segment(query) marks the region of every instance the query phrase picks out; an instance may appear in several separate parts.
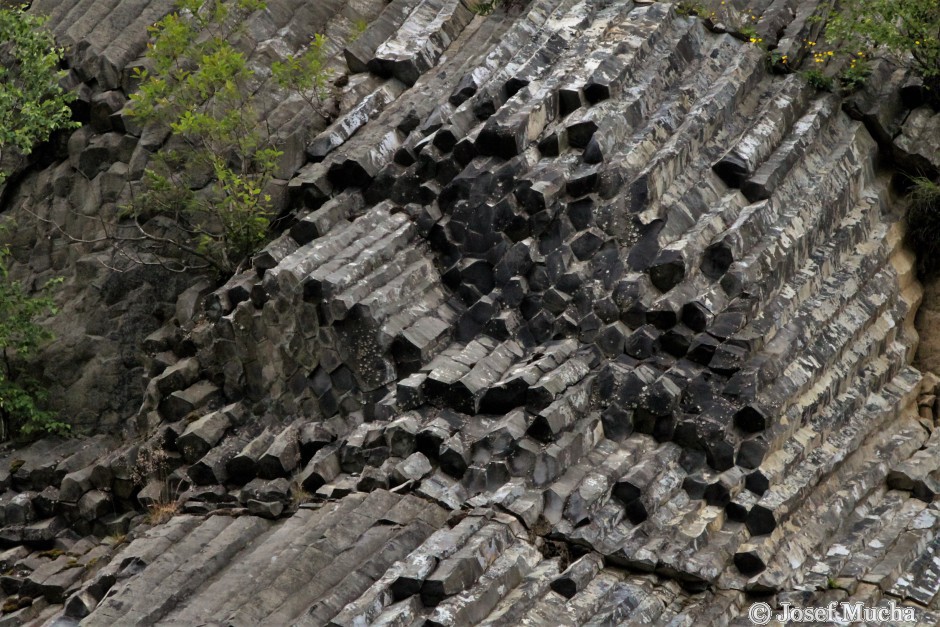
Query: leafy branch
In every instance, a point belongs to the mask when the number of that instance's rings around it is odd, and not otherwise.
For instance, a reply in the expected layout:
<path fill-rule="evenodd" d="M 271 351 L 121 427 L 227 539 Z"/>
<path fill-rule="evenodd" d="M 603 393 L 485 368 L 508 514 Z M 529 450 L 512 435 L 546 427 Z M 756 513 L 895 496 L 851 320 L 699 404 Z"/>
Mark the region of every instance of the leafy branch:
<path fill-rule="evenodd" d="M 19 435 L 34 435 L 44 433 L 63 433 L 69 430 L 69 425 L 59 420 L 53 412 L 40 408 L 46 396 L 45 391 L 34 378 L 30 377 L 18 364 L 34 355 L 41 345 L 52 338 L 52 334 L 35 321 L 41 316 L 57 312 L 50 294 L 52 288 L 60 283 L 62 279 L 55 279 L 46 283 L 40 296 L 31 297 L 21 283 L 9 279 L 6 261 L 9 251 L 5 247 L 0 249 L 0 441 Z"/>
<path fill-rule="evenodd" d="M 178 253 L 198 259 L 221 274 L 233 272 L 264 242 L 273 213 L 270 196 L 265 190 L 272 179 L 281 152 L 271 145 L 271 134 L 261 131 L 258 96 L 251 86 L 255 76 L 244 55 L 230 43 L 241 30 L 248 15 L 266 6 L 259 0 L 180 0 L 176 10 L 152 27 L 153 40 L 147 50 L 150 69 L 135 69 L 141 88 L 131 96 L 130 113 L 145 124 L 160 125 L 173 133 L 170 142 L 155 154 L 143 180 L 127 210 L 144 239 L 174 245 Z M 160 238 L 141 225 L 154 215 L 168 215 L 178 224 L 184 236 L 177 238 Z"/>
<path fill-rule="evenodd" d="M 280 87 L 292 90 L 299 94 L 309 106 L 327 122 L 331 122 L 331 117 L 324 108 L 324 102 L 329 94 L 327 86 L 330 76 L 326 68 L 325 46 L 327 41 L 323 34 L 316 34 L 305 51 L 290 57 L 284 62 L 275 62 L 271 68 L 273 77 Z M 362 28 L 360 33 L 366 29 Z"/>
<path fill-rule="evenodd" d="M 55 130 L 78 127 L 71 119 L 69 104 L 76 95 L 62 89 L 58 83 L 65 73 L 58 68 L 63 56 L 62 48 L 57 47 L 51 34 L 44 29 L 45 19 L 27 14 L 21 9 L 0 9 L 0 186 L 4 183 L 10 166 L 19 158 L 27 156 L 37 143 L 47 140 Z"/>
<path fill-rule="evenodd" d="M 909 60 L 914 70 L 930 84 L 937 85 L 940 80 L 940 4 L 935 0 L 854 0 L 842 3 L 841 9 L 829 19 L 826 29 L 827 40 L 839 43 L 842 52 L 852 57 L 867 56 L 877 48 L 883 48 L 897 55 L 903 60 Z"/>

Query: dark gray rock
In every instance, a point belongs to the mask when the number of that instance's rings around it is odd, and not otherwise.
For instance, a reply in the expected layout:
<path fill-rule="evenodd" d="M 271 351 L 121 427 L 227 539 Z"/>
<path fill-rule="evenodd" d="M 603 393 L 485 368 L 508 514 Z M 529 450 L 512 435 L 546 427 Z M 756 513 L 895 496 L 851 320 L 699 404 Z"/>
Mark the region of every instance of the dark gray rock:
<path fill-rule="evenodd" d="M 415 452 L 394 467 L 391 477 L 396 485 L 408 481 L 418 481 L 428 475 L 432 470 L 432 466 L 426 456 L 419 452 Z"/>
<path fill-rule="evenodd" d="M 274 519 L 280 516 L 284 510 L 284 504 L 280 501 L 261 501 L 253 499 L 248 499 L 247 504 L 248 510 L 250 514 L 265 518 Z"/>
<path fill-rule="evenodd" d="M 221 399 L 221 393 L 218 387 L 207 381 L 200 381 L 184 390 L 174 392 L 160 401 L 160 413 L 168 422 L 174 422 L 187 416 L 196 410 L 203 409 L 211 410 Z"/>
<path fill-rule="evenodd" d="M 211 412 L 190 424 L 177 440 L 177 446 L 187 461 L 194 462 L 203 456 L 220 441 L 232 424 L 231 412 L 236 411 L 237 406 L 229 406 L 223 410 Z M 218 391 L 213 387 L 213 394 Z"/>
<path fill-rule="evenodd" d="M 258 474 L 258 461 L 274 440 L 275 434 L 267 429 L 242 447 L 225 465 L 226 476 L 235 484 L 244 484 L 255 478 Z"/>
<path fill-rule="evenodd" d="M 340 443 L 334 443 L 324 447 L 317 451 L 301 473 L 298 480 L 303 489 L 309 492 L 314 492 L 326 483 L 333 480 L 340 472 Z"/>
<path fill-rule="evenodd" d="M 98 490 L 92 490 L 83 495 L 78 504 L 79 514 L 84 520 L 91 521 L 95 520 L 113 511 L 113 504 L 109 495 Z"/>
<path fill-rule="evenodd" d="M 278 477 L 288 476 L 300 463 L 301 459 L 300 448 L 298 440 L 298 431 L 294 426 L 286 428 L 276 436 L 263 455 L 257 461 L 257 472 L 259 477 L 265 479 L 274 479 Z"/>
<path fill-rule="evenodd" d="M 573 563 L 557 578 L 552 581 L 550 586 L 553 591 L 568 599 L 573 597 L 593 580 L 598 571 L 604 566 L 598 554 L 589 554 L 580 558 Z"/>

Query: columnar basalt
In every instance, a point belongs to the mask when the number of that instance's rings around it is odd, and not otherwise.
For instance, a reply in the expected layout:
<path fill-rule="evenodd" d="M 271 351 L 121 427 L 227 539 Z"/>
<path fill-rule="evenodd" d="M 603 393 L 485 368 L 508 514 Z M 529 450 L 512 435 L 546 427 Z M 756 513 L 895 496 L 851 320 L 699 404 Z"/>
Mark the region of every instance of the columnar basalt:
<path fill-rule="evenodd" d="M 875 166 L 884 139 L 876 128 L 900 128 L 905 107 L 876 93 L 898 93 L 905 73 L 882 67 L 883 80 L 848 102 L 815 91 L 798 76 L 769 73 L 764 51 L 661 2 L 540 0 L 483 18 L 453 0 L 393 0 L 387 4 L 274 2 L 250 21 L 249 35 L 265 49 L 297 48 L 308 34 L 306 23 L 337 37 L 362 18 L 369 24 L 332 62 L 347 74 L 338 117 L 327 127 L 310 125 L 300 109 L 269 112 L 295 150 L 285 164 L 282 233 L 219 289 L 193 288 L 179 298 L 173 320 L 146 339 L 152 370 L 131 441 L 45 442 L 31 451 L 10 453 L 0 539 L 12 547 L 0 561 L 20 569 L 3 591 L 65 604 L 17 611 L 43 621 L 63 613 L 87 624 L 414 624 L 726 624 L 740 619 L 754 593 L 809 606 L 842 600 L 911 602 L 924 624 L 936 623 L 937 438 L 927 400 L 937 381 L 910 366 L 918 339 L 912 323 L 922 294 L 886 173 Z M 104 40 L 88 19 L 62 21 L 71 9 L 35 2 L 33 10 L 51 12 L 58 37 L 73 37 L 72 62 L 82 81 L 115 91 L 140 54 L 143 36 L 129 20 L 170 10 L 157 2 L 141 14 L 120 0 L 101 14 L 127 18 Z M 115 126 L 102 136 L 79 130 L 69 142 L 77 164 L 53 166 L 39 176 L 83 166 L 95 186 L 130 175 L 145 137 Z M 799 60 L 829 5 L 795 1 L 729 3 L 756 16 L 760 36 Z M 79 574 L 22 549 L 61 546 L 102 558 Z M 68 529 L 84 535 L 132 531 L 126 547 L 72 546 Z M 141 504 L 177 502 L 181 514 L 149 528 L 137 515 Z M 133 476 L 141 451 L 166 457 L 167 480 Z M 127 159 L 84 157 L 94 145 L 117 151 L 127 142 Z M 115 102 L 106 120 L 120 121 L 122 102 L 97 94 L 91 102 Z"/>

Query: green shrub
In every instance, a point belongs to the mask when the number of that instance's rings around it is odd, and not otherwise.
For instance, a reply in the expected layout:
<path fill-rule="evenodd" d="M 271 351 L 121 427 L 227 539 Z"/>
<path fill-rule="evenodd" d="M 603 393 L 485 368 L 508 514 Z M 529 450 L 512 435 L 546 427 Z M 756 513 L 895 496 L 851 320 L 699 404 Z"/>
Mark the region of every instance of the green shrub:
<path fill-rule="evenodd" d="M 44 314 L 57 312 L 48 291 L 60 280 L 48 282 L 41 296 L 31 297 L 20 283 L 9 280 L 6 262 L 8 252 L 4 247 L 0 252 L 0 360 L 0 439 L 5 440 L 23 435 L 30 436 L 46 433 L 63 433 L 69 430 L 69 425 L 57 419 L 55 413 L 41 408 L 46 395 L 44 389 L 18 365 L 33 355 L 40 346 L 52 337 L 51 333 L 37 323 L 35 319 Z"/>
<path fill-rule="evenodd" d="M 132 97 L 128 112 L 144 124 L 166 128 L 172 136 L 153 157 L 140 189 L 136 189 L 127 213 L 134 217 L 140 236 L 135 239 L 148 243 L 164 256 L 168 251 L 185 260 L 178 269 L 213 269 L 222 277 L 238 271 L 267 238 L 270 222 L 274 215 L 271 196 L 267 192 L 282 154 L 274 145 L 273 133 L 264 123 L 260 115 L 277 104 L 270 88 L 251 68 L 242 52 L 235 47 L 249 14 L 265 8 L 264 0 L 178 0 L 177 10 L 152 26 L 153 41 L 148 45 L 146 69 L 135 69 L 140 88 Z M 328 92 L 324 36 L 316 35 L 304 52 L 271 66 L 273 83 L 297 93 L 326 120 L 330 119 L 322 107 Z M 171 226 L 149 219 L 160 215 L 172 218 Z"/>
<path fill-rule="evenodd" d="M 762 46 L 763 44 L 763 38 L 759 37 L 756 27 L 746 24 L 739 27 L 738 32 L 740 35 L 747 39 L 748 42 L 752 44 Z"/>
<path fill-rule="evenodd" d="M 479 0 L 474 4 L 472 6 L 472 11 L 478 15 L 485 16 L 494 12 L 501 4 L 501 0 Z"/>
<path fill-rule="evenodd" d="M 940 184 L 925 177 L 913 177 L 910 198 L 911 202 L 908 214 L 908 239 L 911 246 L 917 254 L 919 269 L 922 273 L 931 274 L 940 269 Z"/>
<path fill-rule="evenodd" d="M 43 28 L 46 19 L 26 14 L 22 9 L 0 8 L 0 186 L 8 175 L 5 171 L 17 158 L 28 155 L 37 143 L 47 140 L 53 131 L 78 126 L 71 119 L 71 112 L 68 105 L 74 98 L 73 94 L 62 89 L 58 83 L 63 73 L 58 69 L 64 51 L 55 45 L 52 35 Z"/>
<path fill-rule="evenodd" d="M 789 56 L 777 50 L 768 50 L 765 57 L 767 70 L 775 74 L 788 73 L 791 71 L 789 64 Z"/>
<path fill-rule="evenodd" d="M 27 14 L 21 9 L 0 9 L 0 186 L 8 175 L 5 168 L 31 152 L 36 143 L 47 140 L 54 131 L 77 126 L 72 120 L 68 104 L 75 96 L 57 85 L 62 73 L 58 68 L 63 51 L 56 47 L 52 35 L 43 29 L 44 20 Z M 41 407 L 46 395 L 44 388 L 21 367 L 52 335 L 35 321 L 40 315 L 56 312 L 48 290 L 59 281 L 50 282 L 41 296 L 31 297 L 21 283 L 10 280 L 6 263 L 8 249 L 0 246 L 0 440 L 46 433 L 63 433 L 69 430 L 69 425 L 58 420 L 55 413 Z"/>
<path fill-rule="evenodd" d="M 867 80 L 871 73 L 871 68 L 868 62 L 861 58 L 856 57 L 851 59 L 848 65 L 839 73 L 839 82 L 844 92 L 852 92 L 861 88 Z"/>
<path fill-rule="evenodd" d="M 839 43 L 842 52 L 853 57 L 866 56 L 875 48 L 882 47 L 911 61 L 914 69 L 935 89 L 940 79 L 940 3 L 935 0 L 852 0 L 840 3 L 842 8 L 828 22 L 826 32 L 828 41 Z"/>
<path fill-rule="evenodd" d="M 826 75 L 821 70 L 815 69 L 807 70 L 804 74 L 809 84 L 816 89 L 822 91 L 832 91 L 834 84 L 834 79 Z"/>
<path fill-rule="evenodd" d="M 349 38 L 349 42 L 354 42 L 365 33 L 365 31 L 368 29 L 369 23 L 366 19 L 359 19 L 354 22 L 353 26 L 353 30 Z"/>
<path fill-rule="evenodd" d="M 324 48 L 327 41 L 323 35 L 316 34 L 305 51 L 297 55 L 291 57 L 285 62 L 275 62 L 272 66 L 272 75 L 280 87 L 296 92 L 306 101 L 309 106 L 326 120 L 330 122 L 330 117 L 323 107 L 324 101 L 328 94 L 327 84 L 330 78 L 330 74 L 326 68 L 326 61 Z M 361 24 L 357 22 L 355 36 L 361 35 L 365 30 L 368 24 L 362 20 Z"/>
<path fill-rule="evenodd" d="M 270 197 L 265 190 L 273 175 L 281 152 L 274 148 L 261 123 L 255 76 L 243 54 L 232 45 L 249 14 L 264 7 L 260 0 L 179 0 L 177 10 L 152 26 L 153 40 L 147 51 L 150 70 L 135 69 L 140 89 L 131 96 L 130 113 L 144 123 L 167 127 L 173 136 L 154 156 L 145 174 L 143 189 L 136 193 L 130 208 L 145 239 L 176 248 L 178 253 L 195 257 L 222 274 L 232 273 L 264 242 L 272 213 Z M 154 213 L 170 216 L 180 231 L 168 236 L 142 226 Z"/>
<path fill-rule="evenodd" d="M 708 11 L 701 3 L 690 0 L 682 0 L 676 5 L 675 10 L 678 15 L 687 16 L 705 16 Z"/>

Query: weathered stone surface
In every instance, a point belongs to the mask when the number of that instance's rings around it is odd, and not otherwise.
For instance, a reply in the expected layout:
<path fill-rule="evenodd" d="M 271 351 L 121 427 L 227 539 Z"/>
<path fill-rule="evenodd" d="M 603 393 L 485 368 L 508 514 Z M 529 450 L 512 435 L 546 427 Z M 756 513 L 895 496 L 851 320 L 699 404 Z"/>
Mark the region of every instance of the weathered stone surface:
<path fill-rule="evenodd" d="M 397 483 L 403 483 L 406 481 L 418 481 L 423 478 L 431 472 L 433 468 L 427 458 L 421 452 L 416 452 L 411 455 L 394 467 L 392 474 L 392 479 Z"/>
<path fill-rule="evenodd" d="M 219 388 L 207 381 L 200 381 L 184 390 L 174 392 L 163 399 L 160 405 L 160 412 L 168 421 L 173 422 L 183 418 L 192 412 L 212 405 L 220 399 Z"/>
<path fill-rule="evenodd" d="M 257 466 L 258 476 L 264 479 L 272 479 L 290 474 L 299 464 L 301 460 L 300 448 L 298 440 L 298 430 L 294 427 L 289 427 L 276 436 L 263 455 L 258 459 Z"/>
<path fill-rule="evenodd" d="M 299 482 L 307 492 L 314 492 L 321 486 L 336 477 L 340 473 L 339 445 L 331 444 L 317 451 L 300 475 Z"/>
<path fill-rule="evenodd" d="M 77 503 L 82 496 L 92 488 L 92 481 L 93 467 L 89 466 L 81 470 L 71 473 L 63 478 L 59 493 L 60 500 L 73 503 Z"/>
<path fill-rule="evenodd" d="M 200 418 L 188 426 L 184 432 L 177 439 L 177 446 L 187 461 L 194 462 L 207 453 L 214 445 L 218 443 L 232 424 L 230 413 L 235 407 L 231 406 L 225 410 L 211 412 Z"/>
<path fill-rule="evenodd" d="M 98 490 L 93 490 L 84 494 L 78 502 L 79 515 L 84 519 L 88 521 L 93 521 L 109 513 L 113 510 L 113 505 L 109 496 L 105 493 Z"/>
<path fill-rule="evenodd" d="M 268 444 L 274 436 L 267 430 L 246 444 L 237 452 L 231 451 L 235 454 L 225 462 L 224 471 L 227 478 L 235 484 L 243 484 L 255 478 L 258 473 L 257 463 L 259 458 L 267 448 Z"/>
<path fill-rule="evenodd" d="M 95 269 L 103 262 L 37 227 L 16 229 L 10 275 L 30 286 L 72 274 L 102 298 L 62 303 L 83 342 L 56 344 L 62 363 L 44 374 L 99 404 L 93 388 L 66 380 L 84 370 L 67 356 L 78 351 L 127 369 L 132 357 L 107 351 L 127 329 L 114 322 L 140 314 L 147 366 L 99 384 L 119 389 L 146 372 L 150 383 L 128 435 L 168 454 L 170 482 L 180 482 L 182 515 L 142 532 L 140 509 L 167 500 L 164 481 L 134 479 L 135 445 L 112 441 L 81 454 L 53 445 L 0 454 L 3 542 L 69 548 L 80 534 L 132 533 L 101 573 L 115 593 L 93 592 L 59 564 L 46 587 L 45 557 L 18 555 L 4 585 L 30 588 L 93 624 L 667 624 L 718 624 L 736 620 L 754 592 L 823 606 L 831 598 L 915 600 L 930 625 L 940 580 L 934 572 L 936 483 L 931 402 L 918 403 L 920 374 L 906 366 L 917 340 L 911 324 L 921 293 L 884 178 L 873 174 L 876 150 L 914 160 L 912 142 L 933 114 L 906 115 L 898 89 L 909 79 L 880 61 L 872 84 L 842 107 L 836 95 L 813 94 L 798 74 L 768 74 L 763 52 L 727 34 L 753 15 L 758 34 L 791 57 L 775 70 L 796 70 L 820 34 L 827 3 L 707 3 L 708 21 L 680 14 L 668 3 L 537 0 L 477 17 L 455 0 L 327 1 L 313 4 L 275 2 L 250 17 L 241 45 L 262 80 L 271 62 L 301 52 L 313 30 L 327 34 L 327 65 L 339 79 L 328 97 L 337 115 L 329 127 L 290 96 L 260 115 L 285 151 L 275 239 L 214 292 L 204 284 L 173 303 L 179 284 L 149 273 L 140 284 Z M 151 25 L 171 9 L 170 2 L 36 2 L 67 51 L 87 126 L 67 138 L 68 161 L 47 154 L 3 193 L 3 215 L 71 216 L 93 241 L 99 212 L 113 211 L 167 134 L 137 127 L 121 109 Z M 116 427 L 137 408 L 114 405 L 107 419 Z"/>

